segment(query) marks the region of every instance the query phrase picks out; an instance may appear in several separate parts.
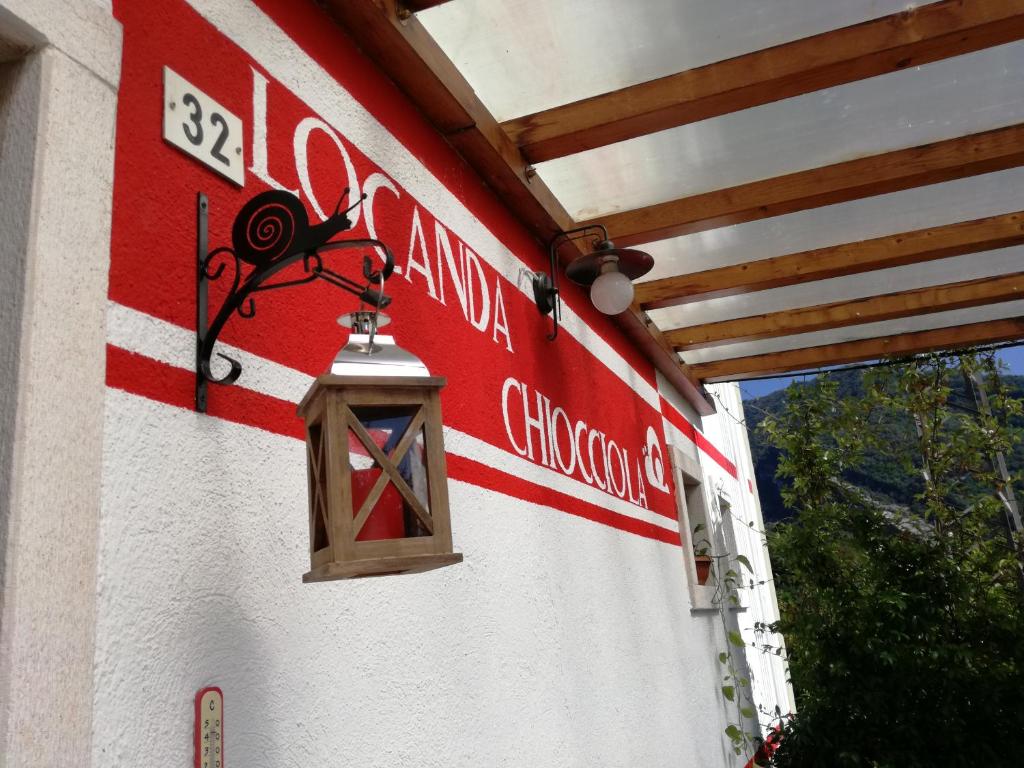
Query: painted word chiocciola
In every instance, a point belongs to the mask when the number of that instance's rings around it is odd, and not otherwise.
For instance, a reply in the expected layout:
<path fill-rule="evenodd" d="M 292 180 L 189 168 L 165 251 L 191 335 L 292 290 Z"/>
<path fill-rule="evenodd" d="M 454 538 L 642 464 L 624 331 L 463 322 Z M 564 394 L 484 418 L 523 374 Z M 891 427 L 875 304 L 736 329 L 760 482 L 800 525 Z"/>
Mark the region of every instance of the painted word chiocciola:
<path fill-rule="evenodd" d="M 501 397 L 502 412 L 507 436 L 512 448 L 518 455 L 572 477 L 577 475 L 588 484 L 644 508 L 649 508 L 645 480 L 660 491 L 667 492 L 660 446 L 655 437 L 653 448 L 647 445 L 635 461 L 631 461 L 629 451 L 603 432 L 580 419 L 575 420 L 560 406 L 554 404 L 540 390 L 531 392 L 529 385 L 510 376 L 504 381 Z M 654 432 L 648 429 L 648 443 Z"/>

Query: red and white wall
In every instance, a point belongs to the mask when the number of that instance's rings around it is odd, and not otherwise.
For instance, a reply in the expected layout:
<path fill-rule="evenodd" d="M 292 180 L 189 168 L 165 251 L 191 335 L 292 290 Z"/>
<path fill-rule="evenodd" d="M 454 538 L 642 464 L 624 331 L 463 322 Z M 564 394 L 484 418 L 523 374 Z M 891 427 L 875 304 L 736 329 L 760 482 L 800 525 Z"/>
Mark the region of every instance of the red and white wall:
<path fill-rule="evenodd" d="M 673 446 L 700 465 L 710 506 L 725 498 L 736 521 L 762 527 L 737 388 L 715 388 L 728 412 L 701 421 L 579 290 L 564 290 L 563 331 L 552 344 L 523 272 L 545 268 L 545 253 L 488 189 L 314 3 L 300 0 L 114 0 L 112 14 L 121 27 L 119 79 L 112 77 L 112 187 L 96 194 L 110 212 L 106 297 L 90 299 L 103 325 L 105 387 L 95 382 L 92 438 L 98 483 L 93 529 L 81 544 L 93 554 L 73 598 L 92 602 L 80 633 L 91 642 L 89 712 L 69 711 L 66 718 L 91 721 L 72 743 L 96 765 L 181 766 L 191 760 L 191 695 L 208 684 L 225 691 L 226 765 L 729 765 L 717 656 L 725 643 L 717 612 L 692 611 L 681 551 L 691 538 L 680 530 L 669 458 Z M 296 191 L 314 225 L 331 213 L 346 187 L 369 195 L 347 237 L 379 237 L 395 252 L 397 268 L 386 286 L 396 340 L 449 382 L 442 394 L 454 541 L 466 562 L 428 574 L 309 585 L 305 450 L 295 405 L 346 339 L 335 318 L 357 306 L 354 298 L 321 283 L 259 295 L 254 319 L 232 318 L 222 335 L 222 351 L 242 361 L 243 373 L 235 387 L 210 387 L 208 415 L 194 413 L 195 193 L 210 199 L 210 247 L 229 245 L 232 219 L 245 200 L 272 187 Z M 243 120 L 246 174 L 241 189 L 162 140 L 163 68 L 168 66 Z M 764 706 L 790 709 L 782 670 L 751 655 L 755 691 Z M 734 618 L 742 630 L 775 617 L 770 582 Z M 736 545 L 768 576 L 767 554 L 748 525 Z M 9 702 L 6 742 L 27 750 L 13 711 Z M 360 260 L 340 256 L 333 268 L 358 277 Z M 60 50 L 75 43 L 62 31 L 39 44 Z M 107 24 L 105 4 L 74 0 Z M 211 307 L 219 308 L 223 286 L 212 284 Z M 8 542 L 8 562 L 18 562 L 17 538 Z M 7 567 L 4 597 L 14 588 Z M 85 333 L 74 325 L 50 332 Z"/>

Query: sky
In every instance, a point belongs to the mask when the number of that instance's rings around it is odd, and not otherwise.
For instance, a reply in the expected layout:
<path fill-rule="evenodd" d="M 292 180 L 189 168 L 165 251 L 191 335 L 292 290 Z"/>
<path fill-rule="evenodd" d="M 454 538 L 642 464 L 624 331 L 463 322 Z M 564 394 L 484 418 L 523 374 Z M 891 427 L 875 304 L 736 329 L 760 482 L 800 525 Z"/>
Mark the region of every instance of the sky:
<path fill-rule="evenodd" d="M 806 378 L 806 376 L 782 376 L 776 378 L 751 381 L 741 381 L 740 385 L 743 399 L 748 400 L 765 395 L 788 386 L 793 380 Z M 998 351 L 997 357 L 1002 360 L 1011 374 L 1024 375 L 1024 347 L 1011 347 Z"/>

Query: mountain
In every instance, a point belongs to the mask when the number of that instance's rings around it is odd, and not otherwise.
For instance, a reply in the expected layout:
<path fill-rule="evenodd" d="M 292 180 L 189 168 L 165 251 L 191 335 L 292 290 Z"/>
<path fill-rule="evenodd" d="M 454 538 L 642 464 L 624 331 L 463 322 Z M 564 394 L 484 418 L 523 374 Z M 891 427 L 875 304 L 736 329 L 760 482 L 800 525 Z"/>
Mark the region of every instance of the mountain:
<path fill-rule="evenodd" d="M 786 390 L 780 390 L 770 394 L 744 402 L 745 418 L 750 430 L 750 445 L 763 515 L 766 523 L 781 520 L 791 516 L 782 501 L 781 490 L 784 481 L 776 478 L 779 455 L 778 450 L 767 442 L 767 438 L 760 426 L 767 415 L 780 415 L 785 407 Z M 884 502 L 907 506 L 911 505 L 915 496 L 921 489 L 922 479 L 918 472 L 908 472 L 900 465 L 881 455 L 869 453 L 858 470 L 850 472 L 845 479 Z M 861 397 L 864 391 L 862 381 L 863 371 L 836 371 L 829 375 L 839 382 L 839 396 L 844 397 Z M 908 440 L 915 429 L 910 417 L 893 415 L 881 425 L 894 443 Z M 1024 376 L 1002 375 L 1000 379 L 1011 396 L 1024 399 Z M 1012 455 L 1006 458 L 1012 476 L 1024 467 L 1024 440 L 1020 440 Z M 973 397 L 959 380 L 952 389 L 955 402 L 973 405 Z M 809 383 L 796 383 L 790 386 L 809 386 Z M 1024 430 L 1024 419 L 1017 426 Z M 1024 494 L 1024 489 L 1018 489 L 1018 495 Z"/>

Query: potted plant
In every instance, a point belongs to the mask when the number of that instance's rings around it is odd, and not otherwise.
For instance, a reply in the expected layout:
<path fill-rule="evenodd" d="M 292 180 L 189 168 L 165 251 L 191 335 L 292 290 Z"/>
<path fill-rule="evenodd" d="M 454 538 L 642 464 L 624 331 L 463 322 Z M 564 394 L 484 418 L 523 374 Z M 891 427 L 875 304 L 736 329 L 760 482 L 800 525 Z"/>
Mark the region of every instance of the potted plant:
<path fill-rule="evenodd" d="M 706 585 L 709 579 L 712 560 L 711 553 L 711 543 L 705 536 L 697 540 L 697 535 L 705 529 L 704 524 L 699 524 L 693 528 L 693 548 L 697 579 L 698 585 Z"/>

